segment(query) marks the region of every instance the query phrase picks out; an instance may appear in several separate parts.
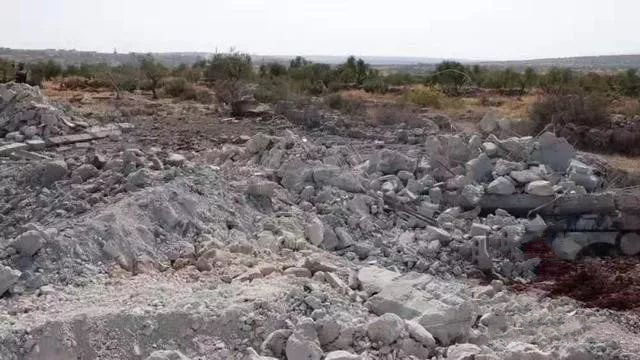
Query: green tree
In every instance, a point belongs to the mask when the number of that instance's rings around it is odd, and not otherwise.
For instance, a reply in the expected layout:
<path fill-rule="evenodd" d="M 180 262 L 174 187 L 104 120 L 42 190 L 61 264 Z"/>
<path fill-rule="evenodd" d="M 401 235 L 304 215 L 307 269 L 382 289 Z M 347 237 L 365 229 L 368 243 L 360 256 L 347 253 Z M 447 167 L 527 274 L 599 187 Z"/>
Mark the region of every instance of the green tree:
<path fill-rule="evenodd" d="M 432 75 L 431 80 L 436 83 L 441 85 L 446 89 L 457 94 L 464 83 L 469 81 L 470 78 L 466 71 L 466 69 L 461 63 L 454 61 L 444 61 L 437 65 L 435 72 Z"/>
<path fill-rule="evenodd" d="M 290 68 L 299 68 L 304 67 L 310 64 L 310 62 L 303 57 L 299 56 L 296 57 L 290 61 Z"/>
<path fill-rule="evenodd" d="M 527 67 L 524 72 L 523 79 L 523 87 L 529 89 L 530 89 L 536 86 L 538 82 L 538 76 L 534 68 L 530 67 Z"/>
<path fill-rule="evenodd" d="M 168 70 L 164 65 L 159 62 L 155 60 L 151 54 L 145 56 L 140 59 L 140 68 L 145 77 L 150 81 L 150 85 L 153 96 L 153 99 L 157 99 L 157 89 L 162 79 L 168 74 Z"/>

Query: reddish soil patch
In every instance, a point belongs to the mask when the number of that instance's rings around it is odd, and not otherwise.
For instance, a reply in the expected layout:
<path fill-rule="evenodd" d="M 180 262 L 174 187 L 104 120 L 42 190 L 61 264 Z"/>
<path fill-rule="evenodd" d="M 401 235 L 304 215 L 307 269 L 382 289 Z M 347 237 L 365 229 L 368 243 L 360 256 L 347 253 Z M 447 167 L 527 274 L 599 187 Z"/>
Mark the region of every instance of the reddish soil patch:
<path fill-rule="evenodd" d="M 551 249 L 544 241 L 540 240 L 526 245 L 524 250 L 528 257 L 538 257 L 542 260 L 537 269 L 537 278 L 532 284 L 516 286 L 515 290 L 528 290 L 532 288 L 545 291 L 549 296 L 566 296 L 582 302 L 588 307 L 618 310 L 640 310 L 640 259 L 633 257 L 589 258 L 581 261 L 571 262 L 558 259 L 553 253 Z"/>

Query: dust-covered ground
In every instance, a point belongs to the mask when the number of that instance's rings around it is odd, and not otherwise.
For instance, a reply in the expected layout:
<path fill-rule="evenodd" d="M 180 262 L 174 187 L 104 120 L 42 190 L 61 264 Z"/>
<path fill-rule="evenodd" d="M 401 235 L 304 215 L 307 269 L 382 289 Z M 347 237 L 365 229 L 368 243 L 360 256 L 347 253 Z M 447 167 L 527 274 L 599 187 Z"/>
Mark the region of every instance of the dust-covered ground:
<path fill-rule="evenodd" d="M 577 153 L 565 140 L 546 133 L 534 138 L 498 138 L 493 133 L 496 120 L 485 116 L 476 134 L 456 132 L 455 120 L 433 112 L 420 113 L 420 125 L 371 126 L 332 111 L 299 109 L 283 103 L 284 110 L 231 118 L 221 106 L 158 100 L 134 93 L 116 101 L 110 94 L 48 91 L 47 96 L 27 88 L 0 88 L 0 128 L 5 139 L 0 148 L 0 359 L 318 359 L 639 359 L 638 309 L 628 297 L 637 294 L 640 244 L 634 231 L 621 232 L 636 221 L 640 204 L 633 190 L 610 191 L 608 169 L 596 155 Z M 579 231 L 557 236 L 550 230 L 569 219 Z M 605 300 L 589 298 L 580 283 L 594 292 L 601 283 Z M 612 284 L 619 284 L 622 295 L 612 295 Z M 90 133 L 90 139 L 64 137 Z"/>

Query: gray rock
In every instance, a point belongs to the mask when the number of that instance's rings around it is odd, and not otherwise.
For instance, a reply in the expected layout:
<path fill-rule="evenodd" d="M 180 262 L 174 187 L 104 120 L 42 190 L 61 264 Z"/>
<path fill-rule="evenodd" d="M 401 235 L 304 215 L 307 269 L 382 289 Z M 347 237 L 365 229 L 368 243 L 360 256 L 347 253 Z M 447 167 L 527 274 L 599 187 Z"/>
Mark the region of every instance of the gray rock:
<path fill-rule="evenodd" d="M 345 191 L 359 193 L 364 192 L 364 188 L 363 188 L 359 178 L 355 174 L 348 170 L 344 170 L 340 168 L 331 166 L 327 166 L 314 169 L 312 177 L 315 183 L 320 186 L 334 186 Z"/>
<path fill-rule="evenodd" d="M 145 168 L 136 171 L 128 175 L 126 181 L 127 179 L 126 187 L 128 191 L 133 191 L 147 187 L 151 185 L 152 176 L 150 170 Z"/>
<path fill-rule="evenodd" d="M 335 233 L 338 239 L 338 242 L 335 248 L 339 250 L 347 247 L 353 245 L 354 241 L 352 237 L 349 233 L 347 229 L 343 227 L 339 227 L 335 228 Z"/>
<path fill-rule="evenodd" d="M 7 266 L 0 265 L 0 297 L 15 284 L 21 275 L 20 271 L 13 269 Z"/>
<path fill-rule="evenodd" d="M 395 174 L 401 170 L 405 170 L 413 173 L 416 168 L 416 161 L 399 152 L 387 149 L 385 149 L 375 154 L 370 160 L 369 172 L 374 172 L 378 171 L 384 174 Z"/>
<path fill-rule="evenodd" d="M 528 170 L 515 171 L 509 172 L 509 176 L 521 184 L 526 184 L 535 181 L 543 180 L 541 174 L 537 171 L 533 169 L 526 169 Z"/>
<path fill-rule="evenodd" d="M 191 360 L 180 352 L 175 350 L 159 350 L 161 351 L 156 351 L 150 354 L 145 360 Z"/>
<path fill-rule="evenodd" d="M 83 164 L 74 170 L 72 174 L 72 177 L 77 177 L 83 181 L 85 181 L 98 175 L 99 174 L 99 170 L 94 166 L 90 164 Z"/>
<path fill-rule="evenodd" d="M 479 346 L 467 343 L 457 344 L 452 346 L 447 349 L 447 360 L 451 359 L 452 360 L 472 360 L 476 359 L 476 356 L 480 354 L 482 350 Z"/>
<path fill-rule="evenodd" d="M 34 151 L 40 151 L 45 149 L 46 148 L 46 144 L 43 140 L 39 139 L 31 139 L 33 140 L 28 140 L 25 142 L 28 146 L 29 150 Z"/>
<path fill-rule="evenodd" d="M 271 198 L 274 195 L 275 189 L 279 188 L 278 184 L 274 182 L 266 180 L 256 180 L 254 179 L 248 184 L 247 189 L 247 194 L 253 196 L 258 196 L 267 197 Z"/>
<path fill-rule="evenodd" d="M 491 232 L 491 227 L 487 225 L 477 223 L 473 223 L 470 230 L 469 235 L 473 237 L 476 236 L 484 236 Z"/>
<path fill-rule="evenodd" d="M 530 159 L 539 163 L 549 165 L 554 171 L 561 172 L 565 172 L 569 166 L 570 162 L 575 156 L 576 152 L 573 146 L 568 143 L 566 139 L 557 137 L 552 132 L 546 132 L 540 136 L 537 142 L 537 146 L 531 154 Z"/>
<path fill-rule="evenodd" d="M 552 196 L 555 192 L 553 186 L 549 181 L 540 180 L 538 181 L 534 181 L 527 184 L 525 188 L 525 191 L 530 194 L 540 196 Z"/>
<path fill-rule="evenodd" d="M 36 172 L 33 180 L 37 181 L 41 185 L 47 187 L 51 186 L 55 182 L 63 179 L 67 176 L 68 172 L 68 168 L 66 162 L 63 160 L 56 160 L 54 161 L 50 161 L 40 165 L 36 168 Z"/>
<path fill-rule="evenodd" d="M 334 351 L 327 353 L 324 360 L 359 360 L 363 358 L 357 354 L 353 354 L 349 352 L 341 350 L 336 350 L 338 351 Z"/>
<path fill-rule="evenodd" d="M 386 313 L 371 321 L 367 325 L 367 334 L 370 340 L 376 342 L 381 342 L 385 345 L 389 345 L 396 341 L 404 328 L 404 322 L 400 317 L 392 313 Z"/>
<path fill-rule="evenodd" d="M 627 233 L 622 236 L 620 242 L 620 247 L 623 253 L 628 256 L 634 256 L 640 253 L 640 235 L 633 233 Z"/>
<path fill-rule="evenodd" d="M 287 189 L 297 194 L 298 193 L 313 180 L 313 169 L 297 158 L 294 158 L 284 163 L 278 171 L 278 174 L 281 178 L 281 184 Z"/>
<path fill-rule="evenodd" d="M 473 181 L 477 183 L 481 183 L 486 181 L 490 179 L 493 166 L 490 159 L 486 154 L 482 153 L 478 157 L 468 161 L 465 165 L 467 172 L 467 176 Z"/>
<path fill-rule="evenodd" d="M 571 232 L 569 233 L 558 233 L 552 243 L 552 248 L 558 257 L 565 260 L 575 260 L 580 251 L 593 244 L 600 243 L 616 246 L 617 232 L 600 232 L 596 233 L 590 232 Z"/>
<path fill-rule="evenodd" d="M 486 192 L 490 194 L 505 195 L 510 195 L 516 192 L 515 185 L 506 177 L 499 177 L 491 182 L 487 187 Z"/>
<path fill-rule="evenodd" d="M 486 134 L 494 133 L 498 129 L 498 124 L 499 116 L 496 110 L 489 110 L 483 117 L 479 123 L 479 127 L 482 132 Z"/>
<path fill-rule="evenodd" d="M 31 256 L 35 255 L 37 251 L 41 249 L 46 241 L 46 235 L 42 231 L 36 230 L 30 230 L 23 233 L 16 238 L 10 245 L 17 250 L 20 255 L 27 256 Z"/>
<path fill-rule="evenodd" d="M 287 339 L 292 335 L 293 331 L 288 329 L 280 329 L 276 330 L 268 335 L 261 345 L 260 349 L 262 353 L 267 353 L 276 357 L 280 358 L 284 356 L 287 342 Z"/>
<path fill-rule="evenodd" d="M 292 335 L 288 338 L 285 351 L 287 359 L 321 360 L 324 354 L 320 347 L 317 334 L 314 323 L 311 319 L 305 319 L 299 323 Z"/>
<path fill-rule="evenodd" d="M 480 185 L 473 185 L 469 184 L 464 187 L 461 192 L 460 199 L 460 205 L 466 208 L 473 208 L 479 204 L 484 194 L 484 188 Z"/>
<path fill-rule="evenodd" d="M 305 226 L 305 234 L 309 242 L 315 246 L 319 246 L 324 240 L 324 224 L 317 217 L 313 217 Z"/>
<path fill-rule="evenodd" d="M 173 166 L 180 167 L 184 165 L 186 161 L 186 157 L 180 154 L 174 153 L 172 153 L 167 157 L 166 162 L 168 165 Z"/>
<path fill-rule="evenodd" d="M 493 172 L 495 176 L 502 176 L 510 174 L 513 171 L 521 171 L 526 168 L 526 164 L 519 162 L 514 162 L 503 159 L 498 159 L 495 164 Z"/>
<path fill-rule="evenodd" d="M 36 127 L 34 126 L 24 126 L 20 130 L 25 137 L 25 138 L 30 139 L 37 135 L 38 131 Z"/>
<path fill-rule="evenodd" d="M 457 339 L 464 339 L 468 334 L 475 319 L 476 307 L 472 301 L 459 295 L 463 289 L 457 284 L 440 280 L 425 274 L 410 273 L 403 275 L 387 270 L 371 267 L 364 267 L 358 274 L 358 279 L 367 293 L 376 293 L 368 301 L 368 306 L 373 313 L 380 315 L 388 313 L 393 313 L 406 320 L 414 319 L 443 344 L 447 345 Z M 447 294 L 446 299 L 440 299 L 441 294 Z"/>
<path fill-rule="evenodd" d="M 489 142 L 484 142 L 482 145 L 483 151 L 488 155 L 486 156 L 492 157 L 496 156 L 498 153 L 498 148 L 496 144 Z"/>
<path fill-rule="evenodd" d="M 267 149 L 271 143 L 271 137 L 262 133 L 258 133 L 252 137 L 245 145 L 248 153 L 253 154 L 261 153 Z"/>
<path fill-rule="evenodd" d="M 410 337 L 414 339 L 427 348 L 432 349 L 436 347 L 436 342 L 432 334 L 427 331 L 423 326 L 416 322 L 411 320 L 405 321 L 406 328 L 410 336 Z"/>

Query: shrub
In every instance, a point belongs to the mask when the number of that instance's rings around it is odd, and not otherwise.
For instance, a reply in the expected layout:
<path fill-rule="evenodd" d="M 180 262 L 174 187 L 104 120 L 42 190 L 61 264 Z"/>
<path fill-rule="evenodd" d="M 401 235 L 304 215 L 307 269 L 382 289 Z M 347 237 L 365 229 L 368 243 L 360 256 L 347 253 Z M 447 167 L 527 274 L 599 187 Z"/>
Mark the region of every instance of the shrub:
<path fill-rule="evenodd" d="M 284 80 L 280 79 L 266 79 L 259 82 L 258 86 L 255 91 L 254 96 L 257 101 L 268 103 L 274 103 L 280 101 L 289 99 L 290 95 L 290 91 L 288 82 Z"/>
<path fill-rule="evenodd" d="M 196 91 L 193 85 L 185 79 L 180 77 L 175 77 L 167 79 L 163 82 L 163 86 L 165 94 L 171 97 L 184 99 L 185 100 L 191 100 L 196 99 Z"/>
<path fill-rule="evenodd" d="M 387 92 L 389 88 L 383 79 L 378 77 L 374 77 L 376 78 L 370 78 L 364 81 L 363 84 L 363 88 L 366 92 L 383 94 Z"/>
<path fill-rule="evenodd" d="M 196 101 L 197 101 L 203 104 L 209 104 L 213 102 L 214 98 L 213 94 L 207 89 L 205 88 L 198 88 L 197 87 L 195 97 L 196 95 Z"/>
<path fill-rule="evenodd" d="M 604 96 L 593 94 L 589 95 L 577 94 L 568 94 L 564 95 L 549 95 L 545 96 L 533 103 L 530 109 L 530 117 L 536 126 L 536 131 L 540 131 L 550 124 L 564 126 L 570 123 L 594 127 L 604 125 L 608 123 L 608 114 L 607 110 L 608 100 Z"/>
<path fill-rule="evenodd" d="M 346 98 L 340 94 L 332 94 L 325 97 L 324 101 L 327 106 L 335 110 L 338 110 L 344 113 L 352 115 L 364 113 L 365 109 L 365 106 L 363 102 L 359 100 L 351 99 Z"/>
<path fill-rule="evenodd" d="M 444 94 L 438 90 L 432 87 L 423 87 L 412 88 L 407 95 L 407 100 L 412 103 L 419 106 L 426 107 L 441 108 Z"/>
<path fill-rule="evenodd" d="M 125 78 L 120 81 L 118 81 L 118 85 L 120 89 L 121 90 L 129 92 L 133 92 L 138 89 L 139 83 L 138 79 L 132 78 Z"/>

